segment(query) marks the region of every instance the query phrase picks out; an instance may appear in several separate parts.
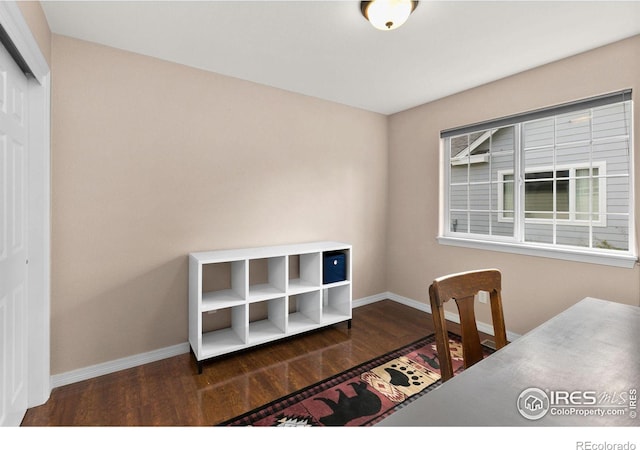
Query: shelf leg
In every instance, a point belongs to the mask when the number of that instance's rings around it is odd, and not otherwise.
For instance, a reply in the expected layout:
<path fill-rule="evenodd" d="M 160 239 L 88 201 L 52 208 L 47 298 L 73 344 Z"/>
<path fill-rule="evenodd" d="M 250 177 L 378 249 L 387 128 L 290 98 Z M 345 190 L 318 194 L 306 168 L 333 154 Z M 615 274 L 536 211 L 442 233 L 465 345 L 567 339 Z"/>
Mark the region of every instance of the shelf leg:
<path fill-rule="evenodd" d="M 348 329 L 351 329 L 352 327 L 352 319 L 348 319 Z"/>
<path fill-rule="evenodd" d="M 196 362 L 198 370 L 198 374 L 202 374 L 203 369 L 203 365 L 201 361 L 198 360 L 196 355 L 193 349 L 191 348 L 190 347 L 190 351 L 194 358 Z"/>

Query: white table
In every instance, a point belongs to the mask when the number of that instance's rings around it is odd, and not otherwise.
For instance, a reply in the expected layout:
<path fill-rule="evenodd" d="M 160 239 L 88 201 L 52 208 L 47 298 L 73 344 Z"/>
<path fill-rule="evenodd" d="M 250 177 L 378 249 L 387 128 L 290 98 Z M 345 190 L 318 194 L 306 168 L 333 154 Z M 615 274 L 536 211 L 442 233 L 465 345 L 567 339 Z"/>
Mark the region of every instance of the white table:
<path fill-rule="evenodd" d="M 378 423 L 381 426 L 640 426 L 640 406 L 634 406 L 633 396 L 640 392 L 640 307 L 627 305 L 591 298 L 586 298 L 505 347 Z M 532 417 L 547 412 L 538 419 L 525 418 L 519 410 Z M 578 415 L 602 410 L 604 415 Z M 537 387 L 539 391 L 529 391 L 519 400 L 523 391 Z M 545 393 L 549 402 L 542 405 Z M 623 415 L 609 415 L 619 411 Z"/>

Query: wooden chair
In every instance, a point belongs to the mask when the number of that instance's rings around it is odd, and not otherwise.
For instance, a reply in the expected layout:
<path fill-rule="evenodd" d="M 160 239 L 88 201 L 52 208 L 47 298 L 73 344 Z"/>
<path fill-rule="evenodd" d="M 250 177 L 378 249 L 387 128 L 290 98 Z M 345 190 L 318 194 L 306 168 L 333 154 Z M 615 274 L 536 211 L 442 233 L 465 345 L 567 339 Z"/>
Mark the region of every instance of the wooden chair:
<path fill-rule="evenodd" d="M 489 291 L 496 350 L 504 347 L 507 343 L 501 296 L 501 272 L 496 269 L 488 269 L 452 274 L 435 279 L 429 288 L 429 294 L 436 335 L 436 344 L 443 383 L 454 376 L 445 317 L 444 304 L 451 299 L 455 299 L 460 316 L 461 332 L 463 351 L 464 369 L 469 367 L 483 359 L 483 352 L 474 312 L 474 296 L 480 291 Z"/>

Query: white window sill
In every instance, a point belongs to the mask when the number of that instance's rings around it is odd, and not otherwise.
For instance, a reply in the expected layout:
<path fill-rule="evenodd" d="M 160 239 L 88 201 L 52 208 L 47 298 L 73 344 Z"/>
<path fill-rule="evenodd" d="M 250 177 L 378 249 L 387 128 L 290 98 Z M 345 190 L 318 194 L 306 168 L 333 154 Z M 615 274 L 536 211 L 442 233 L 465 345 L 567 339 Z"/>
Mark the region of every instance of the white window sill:
<path fill-rule="evenodd" d="M 538 244 L 535 245 L 509 242 L 493 242 L 464 237 L 439 236 L 437 241 L 441 244 L 462 247 L 510 253 L 580 262 L 627 268 L 633 268 L 638 260 L 637 256 L 632 255 L 628 253 L 598 252 L 562 247 L 545 247 Z"/>

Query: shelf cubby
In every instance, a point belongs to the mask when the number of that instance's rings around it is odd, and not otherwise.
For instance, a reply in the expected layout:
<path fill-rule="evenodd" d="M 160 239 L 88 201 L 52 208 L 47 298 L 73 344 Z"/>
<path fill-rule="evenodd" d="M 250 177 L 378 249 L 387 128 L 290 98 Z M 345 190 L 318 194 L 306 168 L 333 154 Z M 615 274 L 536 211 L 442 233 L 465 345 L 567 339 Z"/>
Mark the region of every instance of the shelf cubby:
<path fill-rule="evenodd" d="M 321 285 L 321 253 L 316 252 L 289 256 L 289 277 L 288 292 L 293 295 L 311 291 L 318 289 Z"/>
<path fill-rule="evenodd" d="M 322 300 L 321 291 L 317 290 L 289 296 L 288 315 L 288 326 L 287 331 L 290 333 L 304 332 L 318 327 L 321 322 L 322 306 Z"/>
<path fill-rule="evenodd" d="M 201 346 L 203 355 L 207 358 L 224 354 L 242 349 L 246 345 L 247 337 L 247 311 L 245 305 L 216 310 L 214 314 L 203 312 L 203 323 L 202 342 Z"/>
<path fill-rule="evenodd" d="M 246 292 L 246 278 L 247 274 L 245 261 L 233 261 L 228 262 L 204 264 L 202 267 L 202 311 L 209 311 L 241 304 L 244 303 Z"/>
<path fill-rule="evenodd" d="M 286 318 L 285 314 L 286 300 L 285 296 L 260 302 L 249 303 L 248 344 L 258 344 L 284 337 L 286 325 Z"/>
<path fill-rule="evenodd" d="M 323 293 L 322 312 L 322 323 L 335 323 L 336 321 L 345 320 L 345 317 L 351 318 L 351 285 L 340 282 L 334 286 L 324 289 Z"/>
<path fill-rule="evenodd" d="M 324 283 L 322 287 L 333 287 L 342 285 L 346 285 L 350 284 L 351 278 L 351 262 L 350 260 L 351 256 L 350 251 L 340 251 L 339 253 L 343 254 L 345 259 L 345 278 L 344 280 L 329 282 L 331 283 Z"/>
<path fill-rule="evenodd" d="M 267 300 L 273 298 L 284 295 L 286 291 L 286 257 L 280 256 L 278 257 L 262 258 L 249 260 L 249 284 L 248 301 L 251 302 Z"/>

